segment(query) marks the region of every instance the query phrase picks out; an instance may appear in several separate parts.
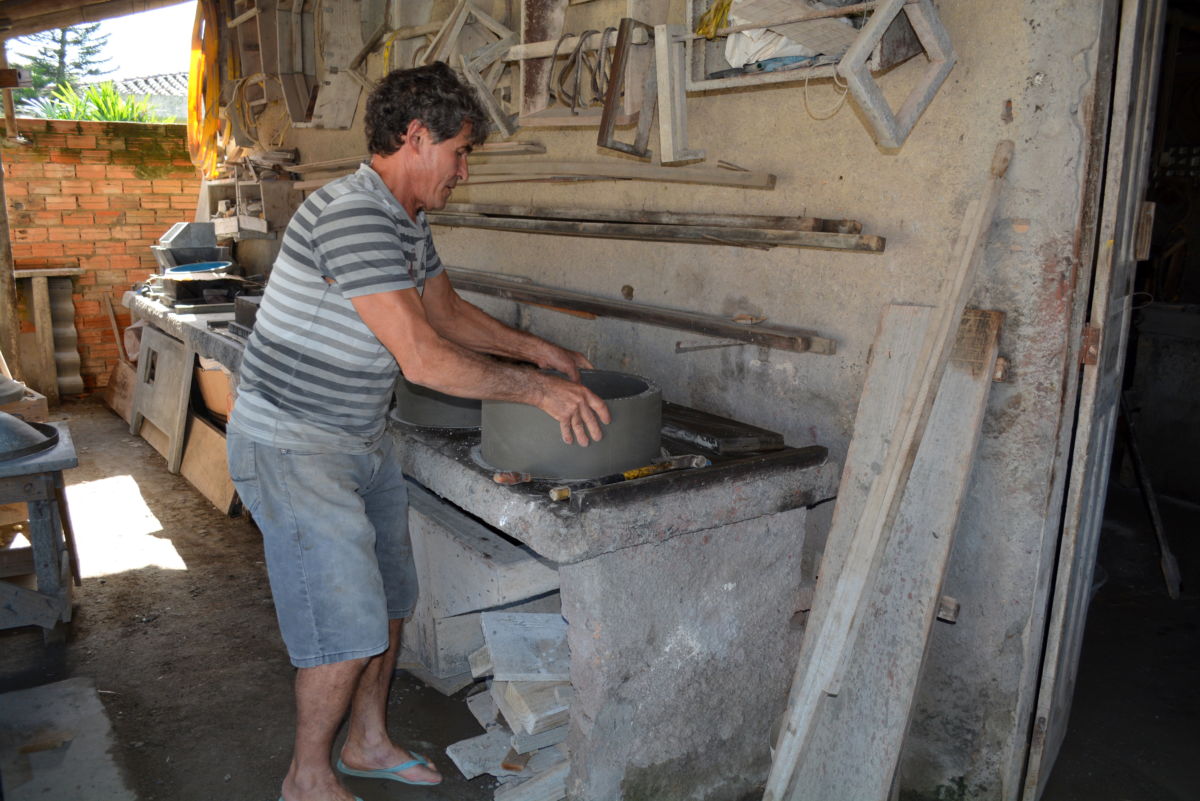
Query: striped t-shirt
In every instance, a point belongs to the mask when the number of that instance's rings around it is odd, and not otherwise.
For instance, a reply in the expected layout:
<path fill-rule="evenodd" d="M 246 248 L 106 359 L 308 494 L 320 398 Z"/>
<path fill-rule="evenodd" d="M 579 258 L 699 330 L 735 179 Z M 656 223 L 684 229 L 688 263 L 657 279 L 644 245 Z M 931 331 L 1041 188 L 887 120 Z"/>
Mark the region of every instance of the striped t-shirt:
<path fill-rule="evenodd" d="M 364 163 L 356 173 L 329 183 L 305 199 L 289 223 L 243 356 L 238 393 L 231 425 L 250 438 L 276 447 L 354 453 L 368 452 L 376 446 L 385 429 L 387 411 L 399 370 L 396 360 L 361 320 L 349 300 L 354 297 L 415 287 L 422 292 L 425 279 L 443 271 L 422 212 L 414 222 L 371 167 Z"/>

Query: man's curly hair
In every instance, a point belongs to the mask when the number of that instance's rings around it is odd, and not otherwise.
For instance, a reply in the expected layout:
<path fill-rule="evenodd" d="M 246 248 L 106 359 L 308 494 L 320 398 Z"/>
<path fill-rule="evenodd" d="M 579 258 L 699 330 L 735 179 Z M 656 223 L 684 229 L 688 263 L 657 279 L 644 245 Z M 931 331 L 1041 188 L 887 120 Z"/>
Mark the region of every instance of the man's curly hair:
<path fill-rule="evenodd" d="M 464 82 L 443 62 L 435 62 L 427 66 L 390 72 L 371 93 L 367 101 L 365 125 L 369 153 L 385 156 L 392 154 L 402 146 L 410 122 L 415 119 L 423 123 L 431 132 L 437 143 L 456 136 L 467 122 L 472 123 L 471 144 L 482 145 L 488 134 L 489 124 L 487 115 L 473 88 Z"/>

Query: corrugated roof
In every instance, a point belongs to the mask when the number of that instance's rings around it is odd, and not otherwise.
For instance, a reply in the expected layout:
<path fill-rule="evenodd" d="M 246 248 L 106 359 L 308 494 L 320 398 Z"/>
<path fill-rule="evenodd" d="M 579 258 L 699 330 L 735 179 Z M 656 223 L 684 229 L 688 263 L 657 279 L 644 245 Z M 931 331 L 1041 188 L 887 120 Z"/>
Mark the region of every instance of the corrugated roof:
<path fill-rule="evenodd" d="M 165 74 L 131 78 L 112 81 L 118 94 L 142 96 L 147 95 L 177 97 L 186 97 L 187 93 L 189 76 L 187 72 Z M 107 83 L 107 79 L 88 83 Z"/>

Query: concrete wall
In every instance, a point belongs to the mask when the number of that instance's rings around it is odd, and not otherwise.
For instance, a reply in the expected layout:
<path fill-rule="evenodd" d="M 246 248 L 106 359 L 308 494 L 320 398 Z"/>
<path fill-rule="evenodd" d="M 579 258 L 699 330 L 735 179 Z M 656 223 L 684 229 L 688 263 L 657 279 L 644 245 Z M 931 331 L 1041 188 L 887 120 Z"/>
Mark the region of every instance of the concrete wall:
<path fill-rule="evenodd" d="M 804 215 L 861 220 L 866 233 L 887 236 L 887 251 L 877 255 L 777 248 L 768 252 L 747 249 L 434 229 L 440 255 L 448 264 L 500 272 L 614 299 L 630 284 L 634 301 L 715 315 L 749 312 L 779 324 L 811 328 L 839 340 L 837 356 L 795 354 L 744 347 L 675 354 L 672 346 L 687 333 L 605 320 L 590 322 L 544 310 L 503 311 L 532 329 L 590 354 L 598 366 L 640 373 L 657 380 L 668 399 L 782 431 L 791 445 L 822 444 L 840 458 L 847 448 L 867 355 L 881 310 L 887 302 L 934 303 L 941 286 L 965 207 L 981 188 L 997 140 L 1012 139 L 1017 148 L 971 304 L 1007 313 L 1001 352 L 1012 361 L 1012 382 L 995 386 L 947 588 L 964 605 L 957 624 L 936 631 L 924 696 L 902 772 L 906 798 L 1013 798 L 1019 792 L 1062 489 L 1063 410 L 1071 404 L 1073 344 L 1068 337 L 1081 311 L 1076 275 L 1089 245 L 1077 232 L 1086 216 L 1094 83 L 1101 54 L 1101 4 L 1072 0 L 964 0 L 941 4 L 940 12 L 960 60 L 902 150 L 880 152 L 852 103 L 824 122 L 806 113 L 804 84 L 690 96 L 688 103 L 691 146 L 706 149 L 710 164 L 720 159 L 779 176 L 773 192 L 633 181 L 563 185 L 520 183 L 459 189 L 454 200 L 633 209 Z M 516 138 L 543 142 L 554 159 L 616 158 L 595 148 L 595 131 L 525 129 Z M 359 132 L 296 131 L 289 138 L 305 162 L 364 152 Z M 925 66 L 919 58 L 878 78 L 886 96 L 897 107 Z M 811 108 L 828 109 L 838 94 L 823 82 L 806 90 Z"/>
<path fill-rule="evenodd" d="M 102 297 L 110 296 L 123 326 L 130 320 L 119 300 L 123 292 L 157 271 L 150 247 L 175 222 L 194 217 L 199 180 L 188 156 L 184 126 L 22 119 L 16 123 L 27 144 L 6 146 L 3 155 L 5 188 L 15 269 L 81 268 L 84 272 L 74 280 L 75 323 L 85 389 L 103 387 L 118 356 Z"/>

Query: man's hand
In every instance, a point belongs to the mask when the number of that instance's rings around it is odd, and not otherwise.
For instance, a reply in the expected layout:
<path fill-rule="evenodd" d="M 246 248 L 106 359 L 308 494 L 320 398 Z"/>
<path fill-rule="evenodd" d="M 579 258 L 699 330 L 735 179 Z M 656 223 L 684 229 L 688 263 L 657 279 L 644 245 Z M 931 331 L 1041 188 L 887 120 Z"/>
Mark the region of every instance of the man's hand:
<path fill-rule="evenodd" d="M 611 416 L 606 404 L 596 394 L 579 383 L 569 381 L 547 374 L 537 374 L 542 386 L 541 398 L 536 405 L 559 422 L 564 443 L 568 444 L 577 443 L 584 448 L 592 441 L 599 441 L 603 435 L 600 423 L 611 423 Z M 583 362 L 583 366 L 591 367 L 581 355 L 575 353 Z"/>
<path fill-rule="evenodd" d="M 553 369 L 569 377 L 572 382 L 580 382 L 579 369 L 593 369 L 592 363 L 581 353 L 563 348 L 546 341 L 547 351 L 537 363 L 539 367 Z"/>

